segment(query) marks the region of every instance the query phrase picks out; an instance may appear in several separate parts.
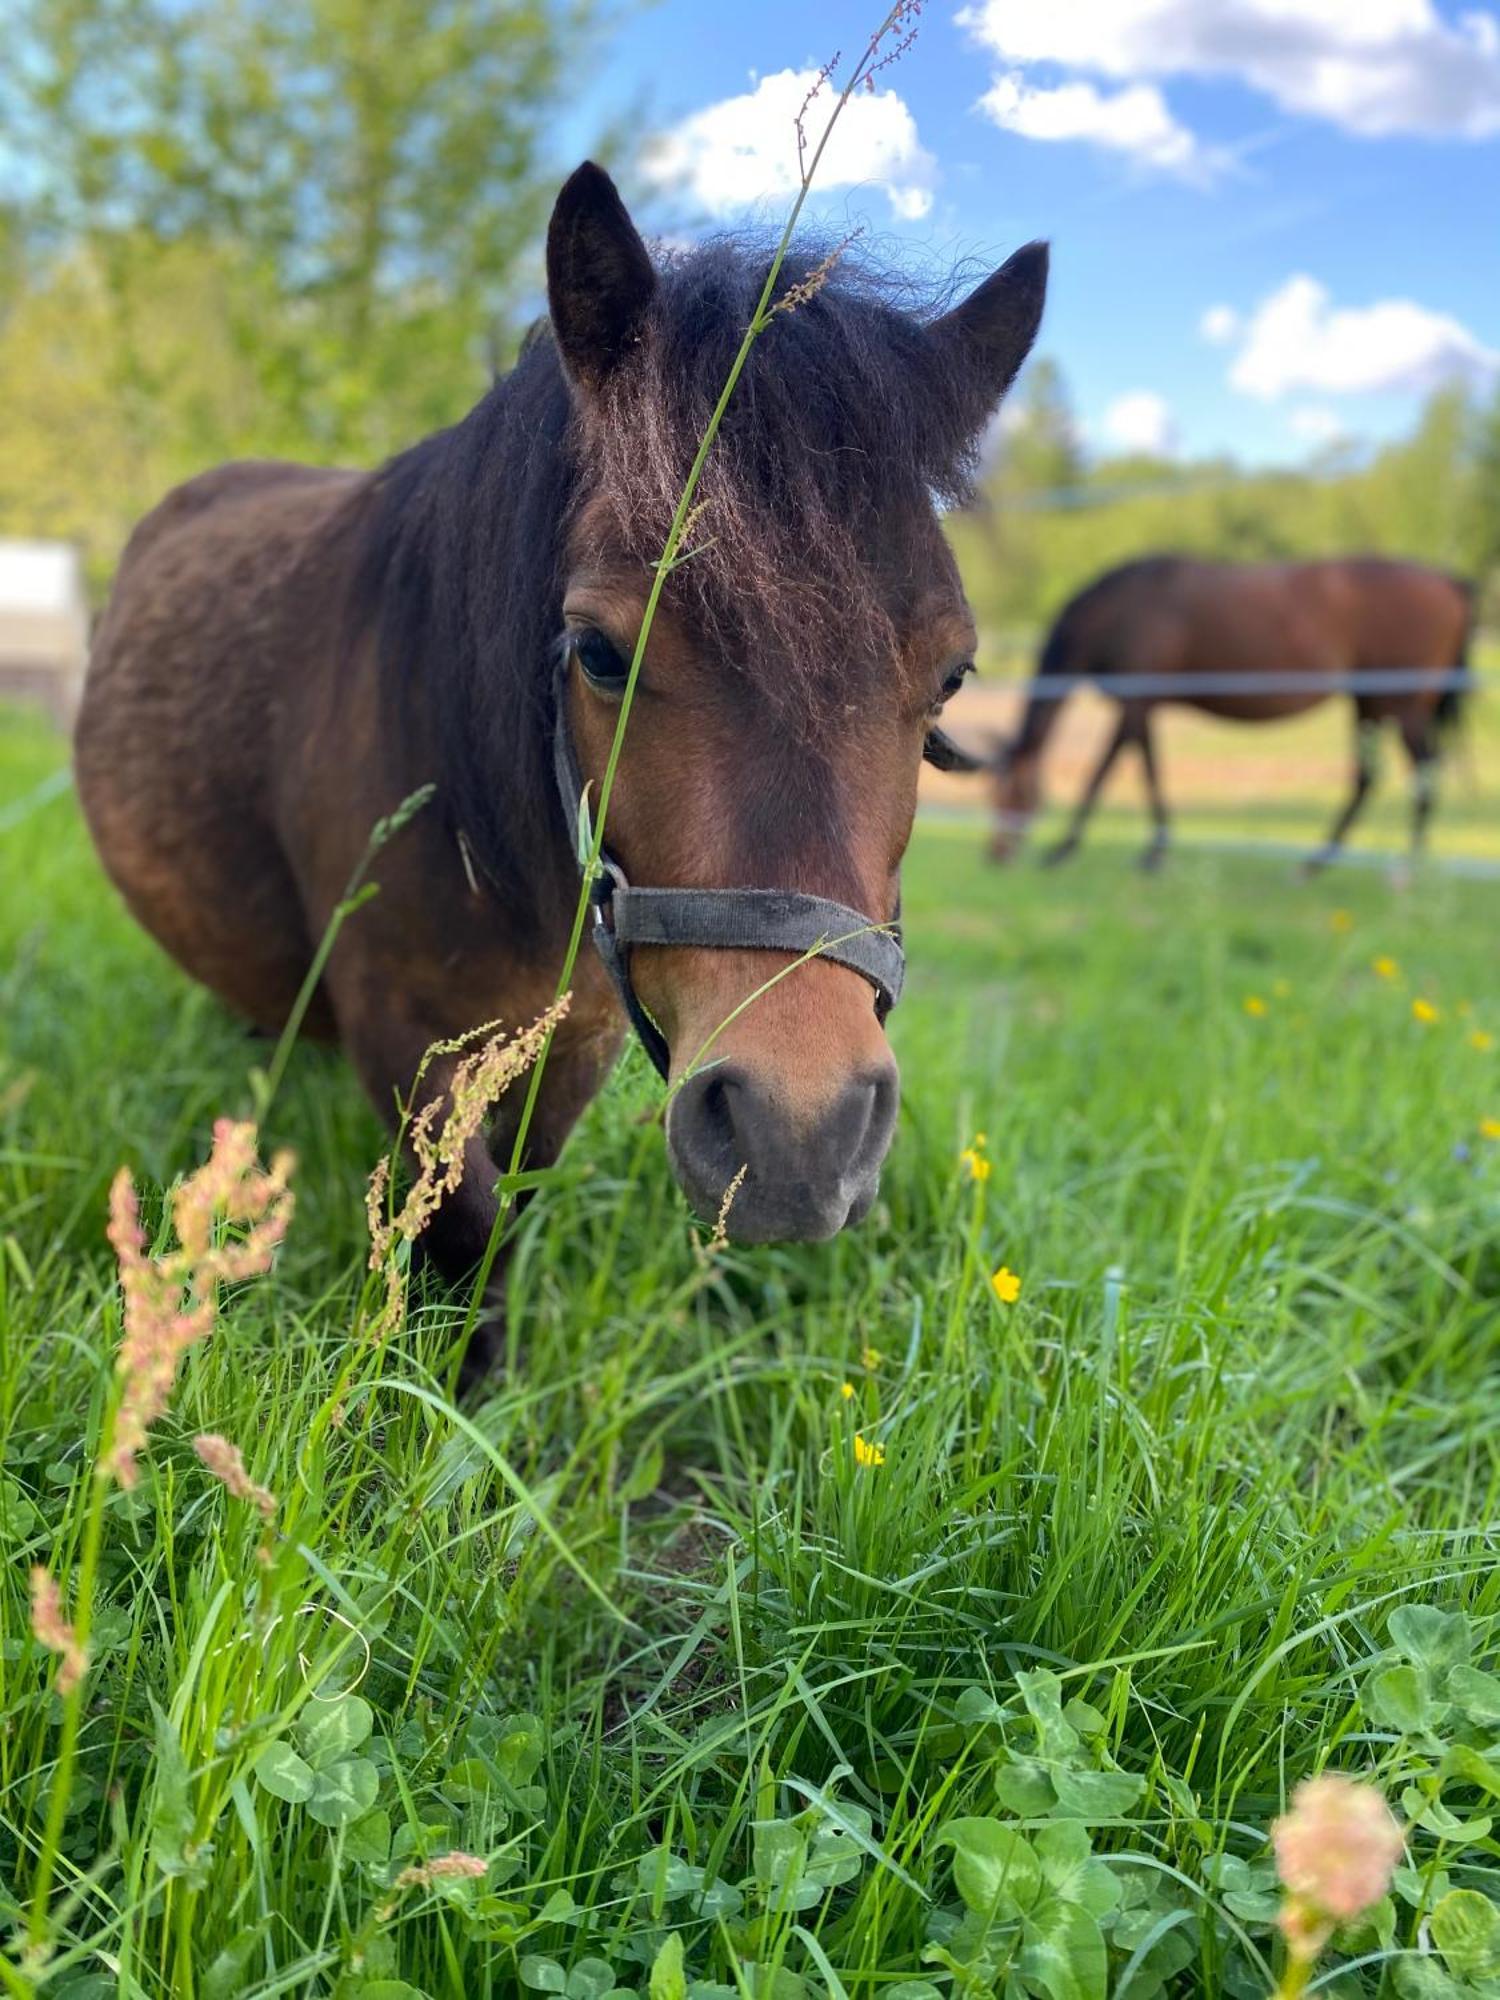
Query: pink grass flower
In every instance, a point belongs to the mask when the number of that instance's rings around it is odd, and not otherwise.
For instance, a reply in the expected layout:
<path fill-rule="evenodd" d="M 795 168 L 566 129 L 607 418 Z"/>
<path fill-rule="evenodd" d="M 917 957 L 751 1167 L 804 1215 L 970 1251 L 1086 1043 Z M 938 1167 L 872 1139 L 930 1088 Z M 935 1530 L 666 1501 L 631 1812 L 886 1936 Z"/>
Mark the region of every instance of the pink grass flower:
<path fill-rule="evenodd" d="M 429 1887 L 433 1882 L 444 1879 L 480 1879 L 485 1875 L 488 1865 L 486 1859 L 455 1849 L 424 1863 L 408 1866 L 399 1873 L 392 1887 Z"/>
<path fill-rule="evenodd" d="M 274 1515 L 278 1504 L 274 1494 L 251 1478 L 246 1469 L 240 1449 L 221 1434 L 199 1434 L 194 1440 L 194 1451 L 210 1473 L 223 1484 L 232 1497 L 246 1501 L 256 1507 L 268 1523 Z"/>
<path fill-rule="evenodd" d="M 178 1247 L 159 1257 L 148 1256 L 130 1169 L 121 1167 L 110 1190 L 108 1236 L 117 1258 L 124 1303 L 124 1329 L 115 1365 L 123 1387 L 111 1444 L 101 1470 L 129 1490 L 139 1477 L 136 1461 L 151 1426 L 167 1409 L 182 1354 L 211 1334 L 217 1316 L 221 1286 L 267 1272 L 292 1216 L 293 1200 L 288 1184 L 293 1162 L 290 1153 L 278 1154 L 267 1171 L 257 1166 L 255 1125 L 222 1119 L 216 1122 L 210 1159 L 175 1189 L 171 1206 Z"/>
<path fill-rule="evenodd" d="M 1298 1785 L 1289 1811 L 1274 1823 L 1271 1836 L 1279 1873 L 1289 1896 L 1278 1921 L 1294 1958 L 1305 1961 L 1317 1956 L 1336 1925 L 1353 1921 L 1386 1894 L 1403 1850 L 1403 1833 L 1378 1789 L 1341 1774 L 1327 1773 Z"/>
<path fill-rule="evenodd" d="M 376 1909 L 376 1921 L 385 1922 L 395 1913 L 402 1892 L 410 1888 L 425 1889 L 442 1880 L 479 1880 L 486 1874 L 488 1866 L 486 1859 L 458 1850 L 454 1850 L 423 1863 L 413 1864 L 402 1869 L 391 1883 L 388 1899 Z"/>
<path fill-rule="evenodd" d="M 31 1624 L 33 1633 L 40 1644 L 60 1658 L 56 1685 L 59 1694 L 67 1698 L 81 1682 L 87 1667 L 87 1652 L 78 1642 L 74 1628 L 63 1616 L 59 1587 L 47 1569 L 38 1564 L 30 1572 Z"/>

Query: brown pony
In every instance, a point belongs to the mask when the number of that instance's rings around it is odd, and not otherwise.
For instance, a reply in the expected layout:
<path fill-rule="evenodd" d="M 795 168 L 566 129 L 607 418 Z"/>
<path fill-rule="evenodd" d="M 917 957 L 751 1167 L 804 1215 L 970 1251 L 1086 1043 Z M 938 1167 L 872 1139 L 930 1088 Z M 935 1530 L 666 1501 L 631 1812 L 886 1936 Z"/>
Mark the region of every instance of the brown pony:
<path fill-rule="evenodd" d="M 528 1023 L 551 998 L 579 891 L 579 865 L 553 769 L 559 735 L 596 801 L 629 661 L 672 510 L 769 268 L 763 250 L 725 240 L 654 263 L 606 174 L 586 163 L 560 191 L 546 246 L 549 320 L 470 416 L 371 473 L 245 462 L 207 473 L 169 495 L 132 536 L 95 649 L 76 739 L 78 785 L 99 852 L 135 915 L 186 969 L 265 1030 L 282 1023 L 374 821 L 429 780 L 437 794 L 379 856 L 380 894 L 343 928 L 309 1021 L 345 1046 L 377 1107 L 389 1115 L 428 1046 L 493 1018 Z M 778 890 L 837 900 L 874 926 L 893 920 L 923 754 L 944 754 L 934 719 L 971 665 L 974 629 L 933 504 L 966 491 L 979 437 L 1033 341 L 1045 292 L 1046 246 L 1032 244 L 945 313 L 914 315 L 877 276 L 794 256 L 709 458 L 686 559 L 671 573 L 647 648 L 606 832 L 621 871 L 646 888 Z M 677 1084 L 666 1131 L 675 1174 L 698 1210 L 711 1215 L 743 1166 L 727 1227 L 738 1240 L 827 1237 L 868 1210 L 896 1118 L 897 1074 L 870 984 L 841 964 L 768 950 L 639 944 L 631 955 L 633 990 Z M 541 1087 L 527 1165 L 550 1162 L 619 1051 L 625 1026 L 606 971 L 586 952 Z M 518 1110 L 507 1102 L 426 1244 L 442 1269 L 461 1274 L 482 1256 L 496 1215 L 494 1158 L 508 1162 Z M 693 1060 L 729 1016 L 703 1068 Z"/>
<path fill-rule="evenodd" d="M 1207 676 L 1206 685 L 1177 692 L 1118 689 L 1119 724 L 1091 775 L 1065 836 L 1042 857 L 1055 864 L 1076 851 L 1108 774 L 1123 749 L 1134 745 L 1144 764 L 1154 831 L 1141 865 L 1153 869 L 1164 856 L 1169 826 L 1151 734 L 1151 713 L 1160 702 L 1176 702 L 1227 719 L 1263 723 L 1295 716 L 1329 698 L 1328 677 L 1393 670 L 1389 688 L 1365 682 L 1352 695 L 1357 726 L 1353 792 L 1308 868 L 1325 866 L 1337 853 L 1372 789 L 1380 725 L 1395 722 L 1413 768 L 1412 846 L 1420 852 L 1434 799 L 1439 729 L 1458 716 L 1461 691 L 1448 677 L 1466 666 L 1473 621 L 1473 592 L 1465 580 L 1412 563 L 1372 558 L 1251 566 L 1160 555 L 1128 563 L 1105 574 L 1067 604 L 1048 636 L 1018 734 L 995 759 L 993 797 L 998 819 L 991 850 L 994 859 L 1010 859 L 1041 802 L 1040 769 L 1044 751 L 1070 683 L 1092 682 L 1108 693 L 1116 677 Z M 1229 687 L 1241 679 L 1266 681 L 1265 692 Z"/>

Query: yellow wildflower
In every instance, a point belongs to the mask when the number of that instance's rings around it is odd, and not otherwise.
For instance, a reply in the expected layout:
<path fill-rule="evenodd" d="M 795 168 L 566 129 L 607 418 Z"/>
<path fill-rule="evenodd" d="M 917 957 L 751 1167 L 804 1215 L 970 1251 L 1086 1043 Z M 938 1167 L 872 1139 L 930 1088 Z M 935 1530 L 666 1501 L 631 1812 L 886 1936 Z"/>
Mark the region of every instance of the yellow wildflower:
<path fill-rule="evenodd" d="M 1274 997 L 1284 999 L 1290 996 L 1292 989 L 1290 981 L 1284 978 L 1278 978 L 1273 982 L 1272 991 Z"/>
<path fill-rule="evenodd" d="M 1469 1045 L 1478 1052 L 1485 1053 L 1490 1052 L 1495 1046 L 1495 1036 L 1491 1032 L 1481 1029 L 1474 1029 L 1467 1037 Z"/>
<path fill-rule="evenodd" d="M 1021 1278 L 1003 1264 L 991 1277 L 991 1287 L 997 1299 L 1002 1303 L 1008 1305 L 1013 1304 L 1021 1293 Z"/>
<path fill-rule="evenodd" d="M 1480 1120 L 1479 1129 L 1482 1138 L 1493 1141 L 1500 1141 L 1500 1117 L 1486 1116 Z"/>
<path fill-rule="evenodd" d="M 1267 1003 L 1263 997 L 1252 993 L 1244 998 L 1243 1007 L 1246 1014 L 1254 1018 L 1264 1017 L 1268 1011 Z"/>
<path fill-rule="evenodd" d="M 970 1179 L 981 1183 L 987 1181 L 992 1171 L 992 1164 L 977 1148 L 971 1147 L 963 1150 L 960 1156 L 961 1165 L 966 1171 Z"/>
<path fill-rule="evenodd" d="M 861 1433 L 856 1432 L 853 1440 L 854 1454 L 857 1463 L 862 1466 L 877 1468 L 883 1467 L 885 1463 L 885 1453 L 882 1445 L 869 1443 Z"/>
<path fill-rule="evenodd" d="M 1330 928 L 1336 933 L 1345 934 L 1352 930 L 1354 921 L 1352 914 L 1346 909 L 1339 908 L 1331 912 L 1329 918 Z"/>
<path fill-rule="evenodd" d="M 863 1349 L 861 1355 L 861 1364 L 867 1371 L 874 1371 L 880 1367 L 884 1359 L 883 1354 L 872 1345 L 866 1345 Z"/>
<path fill-rule="evenodd" d="M 843 1400 L 847 1401 L 852 1400 L 855 1394 L 854 1384 L 847 1380 L 842 1383 L 840 1393 Z"/>
<path fill-rule="evenodd" d="M 1414 1020 L 1423 1025 L 1432 1025 L 1440 1019 L 1440 1011 L 1432 1002 L 1420 996 L 1412 1000 L 1411 1010 Z"/>
<path fill-rule="evenodd" d="M 1372 959 L 1372 969 L 1377 976 L 1385 980 L 1394 980 L 1399 976 L 1400 968 L 1398 962 L 1391 956 L 1382 954 Z"/>

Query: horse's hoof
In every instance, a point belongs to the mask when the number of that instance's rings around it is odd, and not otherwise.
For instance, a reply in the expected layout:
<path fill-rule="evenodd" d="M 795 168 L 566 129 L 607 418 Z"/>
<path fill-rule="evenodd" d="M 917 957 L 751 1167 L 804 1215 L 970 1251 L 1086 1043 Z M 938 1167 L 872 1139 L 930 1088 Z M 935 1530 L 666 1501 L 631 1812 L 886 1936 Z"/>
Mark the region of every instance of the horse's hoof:
<path fill-rule="evenodd" d="M 1138 857 L 1137 867 L 1141 872 L 1149 875 L 1159 872 L 1165 862 L 1167 851 L 1164 846 L 1151 846 Z"/>
<path fill-rule="evenodd" d="M 1070 859 L 1077 852 L 1077 842 L 1065 840 L 1042 851 L 1039 856 L 1039 865 L 1045 868 L 1053 868 Z"/>

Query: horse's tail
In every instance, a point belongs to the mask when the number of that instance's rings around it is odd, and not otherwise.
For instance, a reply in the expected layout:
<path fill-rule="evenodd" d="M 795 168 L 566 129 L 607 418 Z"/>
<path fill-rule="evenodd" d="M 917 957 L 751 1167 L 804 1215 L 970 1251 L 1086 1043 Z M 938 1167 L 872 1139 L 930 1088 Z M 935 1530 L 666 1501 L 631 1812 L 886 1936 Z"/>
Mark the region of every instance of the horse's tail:
<path fill-rule="evenodd" d="M 1453 575 L 1450 579 L 1463 604 L 1464 617 L 1460 640 L 1451 666 L 1452 672 L 1467 675 L 1471 665 L 1470 654 L 1477 621 L 1478 595 L 1475 584 L 1465 577 Z M 1451 739 L 1456 737 L 1463 723 L 1467 705 L 1468 688 L 1451 680 L 1440 693 L 1434 712 L 1434 721 L 1439 735 Z"/>

